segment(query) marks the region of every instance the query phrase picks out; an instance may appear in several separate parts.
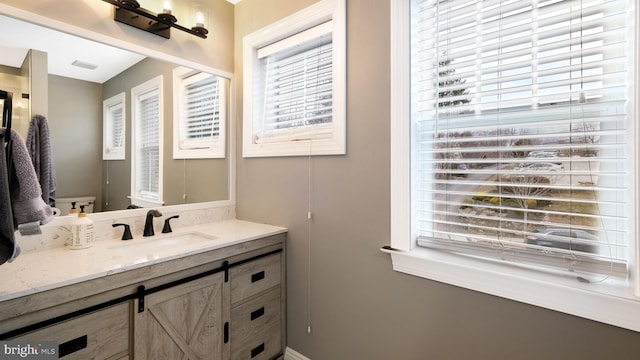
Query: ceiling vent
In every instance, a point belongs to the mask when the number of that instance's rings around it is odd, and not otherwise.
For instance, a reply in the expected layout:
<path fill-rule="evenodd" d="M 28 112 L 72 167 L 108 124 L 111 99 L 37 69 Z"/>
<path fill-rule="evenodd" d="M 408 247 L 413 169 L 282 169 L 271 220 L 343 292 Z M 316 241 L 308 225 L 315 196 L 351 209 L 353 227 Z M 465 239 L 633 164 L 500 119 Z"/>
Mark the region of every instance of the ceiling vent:
<path fill-rule="evenodd" d="M 94 70 L 99 66 L 97 65 L 86 62 L 80 61 L 81 60 L 76 60 L 71 64 L 73 65 L 82 68 L 92 70 Z"/>

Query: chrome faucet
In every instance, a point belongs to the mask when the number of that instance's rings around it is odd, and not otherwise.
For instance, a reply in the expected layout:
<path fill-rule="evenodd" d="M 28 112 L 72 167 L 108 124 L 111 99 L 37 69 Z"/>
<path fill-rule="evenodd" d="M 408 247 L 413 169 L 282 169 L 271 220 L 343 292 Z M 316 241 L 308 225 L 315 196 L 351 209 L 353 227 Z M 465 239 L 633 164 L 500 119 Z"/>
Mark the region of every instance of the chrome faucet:
<path fill-rule="evenodd" d="M 159 217 L 163 215 L 157 210 L 150 210 L 147 212 L 146 219 L 143 234 L 144 237 L 152 236 L 156 233 L 154 233 L 153 222 L 153 217 Z"/>

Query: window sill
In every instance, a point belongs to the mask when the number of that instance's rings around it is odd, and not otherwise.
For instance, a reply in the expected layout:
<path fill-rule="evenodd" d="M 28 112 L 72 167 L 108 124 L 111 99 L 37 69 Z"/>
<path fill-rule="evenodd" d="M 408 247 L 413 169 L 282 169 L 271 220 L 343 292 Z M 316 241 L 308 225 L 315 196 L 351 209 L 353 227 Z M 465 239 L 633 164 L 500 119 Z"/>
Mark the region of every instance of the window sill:
<path fill-rule="evenodd" d="M 224 143 L 208 146 L 202 146 L 198 147 L 197 145 L 192 148 L 185 146 L 181 148 L 174 143 L 173 159 L 225 159 L 225 150 Z"/>
<path fill-rule="evenodd" d="M 129 196 L 127 197 L 131 200 L 131 204 L 145 208 L 158 207 L 164 206 L 164 202 L 159 200 L 144 198 L 139 197 L 135 196 Z"/>
<path fill-rule="evenodd" d="M 569 314 L 640 332 L 640 301 L 627 287 L 614 284 L 607 281 L 599 283 L 579 283 L 574 276 L 551 274 L 542 274 L 538 271 L 502 263 L 485 261 L 421 248 L 410 251 L 395 250 L 385 247 L 380 250 L 390 254 L 394 270 L 456 286 Z"/>
<path fill-rule="evenodd" d="M 345 149 L 343 145 L 336 141 L 330 140 L 318 140 L 314 141 L 293 141 L 278 143 L 255 144 L 253 143 L 247 144 L 246 141 L 243 150 L 243 157 L 266 157 L 289 156 L 329 155 L 341 155 L 345 154 Z"/>

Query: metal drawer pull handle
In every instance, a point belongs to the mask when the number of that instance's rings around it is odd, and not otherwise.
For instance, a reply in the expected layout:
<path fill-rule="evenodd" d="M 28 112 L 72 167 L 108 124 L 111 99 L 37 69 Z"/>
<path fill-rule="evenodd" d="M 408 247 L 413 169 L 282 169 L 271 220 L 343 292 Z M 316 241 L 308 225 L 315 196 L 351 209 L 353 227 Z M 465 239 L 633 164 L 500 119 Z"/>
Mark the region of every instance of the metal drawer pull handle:
<path fill-rule="evenodd" d="M 264 343 L 261 344 L 252 350 L 251 351 L 251 358 L 253 358 L 255 357 L 264 351 L 264 347 L 265 347 Z"/>
<path fill-rule="evenodd" d="M 252 273 L 251 280 L 252 283 L 256 282 L 265 278 L 265 273 L 264 271 L 260 271 L 260 272 L 253 274 Z"/>
<path fill-rule="evenodd" d="M 262 308 L 256 310 L 252 312 L 251 313 L 251 321 L 252 321 L 264 315 L 265 311 L 265 309 L 264 307 L 260 307 Z"/>
<path fill-rule="evenodd" d="M 58 353 L 59 359 L 63 357 L 70 354 L 83 349 L 87 347 L 87 335 L 85 335 L 66 342 L 59 345 L 58 349 Z"/>

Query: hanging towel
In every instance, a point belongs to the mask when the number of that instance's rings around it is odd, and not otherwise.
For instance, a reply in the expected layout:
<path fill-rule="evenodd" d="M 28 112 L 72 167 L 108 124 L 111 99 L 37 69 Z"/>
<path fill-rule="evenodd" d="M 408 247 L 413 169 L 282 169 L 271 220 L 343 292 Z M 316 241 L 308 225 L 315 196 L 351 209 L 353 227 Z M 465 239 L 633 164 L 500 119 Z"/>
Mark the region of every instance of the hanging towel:
<path fill-rule="evenodd" d="M 41 115 L 36 115 L 31 119 L 26 141 L 26 145 L 38 179 L 42 192 L 42 198 L 49 206 L 55 206 L 55 202 L 56 180 L 49 129 L 47 119 Z"/>
<path fill-rule="evenodd" d="M 9 178 L 8 174 L 9 170 L 7 162 L 6 150 L 9 149 L 4 145 L 6 144 L 3 133 L 0 137 L 0 264 L 13 261 L 20 253 L 20 248 L 15 240 L 15 236 L 13 220 L 9 192 Z"/>
<path fill-rule="evenodd" d="M 23 139 L 16 131 L 12 129 L 11 134 L 12 144 L 10 156 L 13 162 L 13 171 L 9 174 L 9 185 L 14 224 L 14 231 L 19 225 L 38 221 L 42 225 L 54 219 L 51 207 L 45 203 L 41 196 L 42 192 L 32 163 Z M 0 133 L 4 133 L 5 129 L 1 128 Z"/>

